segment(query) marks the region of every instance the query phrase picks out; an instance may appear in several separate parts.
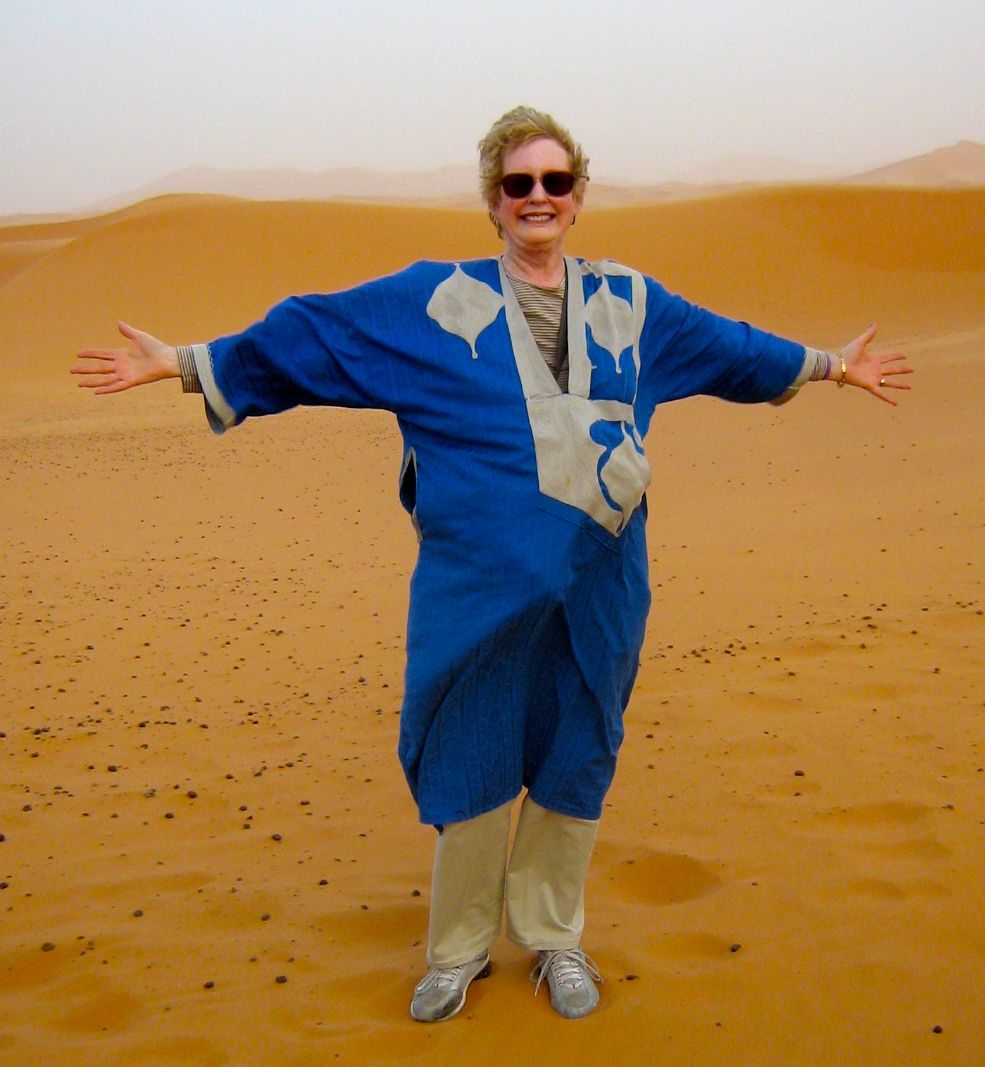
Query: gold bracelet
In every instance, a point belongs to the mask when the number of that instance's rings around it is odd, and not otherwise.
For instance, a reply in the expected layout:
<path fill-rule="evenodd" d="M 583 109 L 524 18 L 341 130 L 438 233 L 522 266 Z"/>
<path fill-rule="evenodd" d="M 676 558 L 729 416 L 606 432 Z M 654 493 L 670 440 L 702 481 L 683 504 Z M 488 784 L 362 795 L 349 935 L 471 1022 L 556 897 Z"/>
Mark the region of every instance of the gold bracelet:
<path fill-rule="evenodd" d="M 847 380 L 847 365 L 844 357 L 842 353 L 838 351 L 837 356 L 840 363 L 840 377 L 837 382 L 837 386 L 840 388 L 846 384 Z"/>

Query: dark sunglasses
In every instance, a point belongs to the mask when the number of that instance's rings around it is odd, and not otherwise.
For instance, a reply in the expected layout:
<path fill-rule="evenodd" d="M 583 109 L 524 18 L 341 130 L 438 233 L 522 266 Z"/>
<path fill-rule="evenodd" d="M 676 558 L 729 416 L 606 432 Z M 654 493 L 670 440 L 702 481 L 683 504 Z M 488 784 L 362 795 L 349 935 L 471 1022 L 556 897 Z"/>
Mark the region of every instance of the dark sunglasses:
<path fill-rule="evenodd" d="M 553 197 L 562 197 L 571 193 L 577 180 L 577 176 L 565 171 L 548 171 L 539 176 L 540 184 L 547 195 Z M 504 175 L 500 183 L 503 192 L 511 199 L 521 199 L 529 196 L 538 180 L 537 176 L 528 173 L 518 172 Z"/>

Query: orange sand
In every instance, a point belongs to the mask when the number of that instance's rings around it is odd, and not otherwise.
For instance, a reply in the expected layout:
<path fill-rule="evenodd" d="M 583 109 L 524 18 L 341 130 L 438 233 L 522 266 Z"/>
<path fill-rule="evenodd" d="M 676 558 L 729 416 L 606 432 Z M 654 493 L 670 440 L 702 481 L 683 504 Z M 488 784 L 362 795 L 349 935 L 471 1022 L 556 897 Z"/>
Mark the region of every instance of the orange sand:
<path fill-rule="evenodd" d="M 117 316 L 174 341 L 198 341 L 243 326 L 288 292 L 340 287 L 422 257 L 463 258 L 497 249 L 481 212 L 166 197 L 100 218 L 0 229 L 3 707 L 0 729 L 0 1064 L 60 1064 L 588 1063 L 709 1065 L 974 1064 L 985 1062 L 981 988 L 985 967 L 985 754 L 982 750 L 985 521 L 985 188 L 960 192 L 797 187 L 583 214 L 570 251 L 623 259 L 710 306 L 820 345 L 838 345 L 875 318 L 883 346 L 905 350 L 919 374 L 898 409 L 822 384 L 779 411 L 692 400 L 660 411 L 649 439 L 653 614 L 623 754 L 590 877 L 586 945 L 606 977 L 599 1011 L 577 1024 L 559 1020 L 527 982 L 528 958 L 504 942 L 494 948 L 494 977 L 474 986 L 462 1016 L 436 1028 L 412 1023 L 406 1006 L 422 967 L 433 831 L 418 824 L 395 758 L 406 584 L 416 542 L 394 494 L 399 454 L 393 421 L 378 413 L 299 411 L 213 439 L 199 405 L 171 384 L 102 400 L 77 390 L 66 372 L 80 346 L 112 342 Z"/>

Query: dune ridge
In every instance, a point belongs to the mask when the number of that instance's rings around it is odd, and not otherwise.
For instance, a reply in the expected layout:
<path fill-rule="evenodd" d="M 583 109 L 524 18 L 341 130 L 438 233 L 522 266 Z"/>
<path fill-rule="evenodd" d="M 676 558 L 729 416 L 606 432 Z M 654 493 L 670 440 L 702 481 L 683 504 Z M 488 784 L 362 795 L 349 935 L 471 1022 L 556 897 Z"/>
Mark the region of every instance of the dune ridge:
<path fill-rule="evenodd" d="M 359 167 L 339 167 L 310 172 L 294 168 L 238 169 L 198 166 L 185 167 L 149 183 L 88 206 L 80 214 L 102 214 L 164 195 L 184 194 L 229 196 L 254 200 L 359 201 L 482 210 L 475 168 L 473 164 L 454 164 L 423 170 L 395 172 Z M 659 182 L 629 181 L 614 175 L 594 174 L 591 185 L 593 202 L 598 207 L 672 198 L 714 195 L 735 187 L 792 182 L 869 184 L 912 187 L 946 187 L 985 186 L 985 145 L 968 139 L 909 158 L 893 161 L 861 173 L 850 173 L 831 167 L 818 167 L 768 155 L 735 155 L 716 158 Z M 28 222 L 31 217 L 4 218 L 0 215 L 0 225 Z"/>
<path fill-rule="evenodd" d="M 436 1028 L 412 1023 L 406 1005 L 422 969 L 433 831 L 418 825 L 395 758 L 407 580 L 417 543 L 395 496 L 400 444 L 390 417 L 374 412 L 299 410 L 212 438 L 197 400 L 168 385 L 101 401 L 76 389 L 66 372 L 79 346 L 113 341 L 118 316 L 179 342 L 239 329 L 288 292 L 337 288 L 420 258 L 464 258 L 498 251 L 482 213 L 366 204 L 267 203 L 194 196 L 163 197 L 104 216 L 0 229 L 0 425 L 4 716 L 0 722 L 0 1063 L 137 1064 L 496 1063 L 543 1059 L 650 1064 L 959 1064 L 985 1061 L 978 986 L 985 965 L 983 675 L 985 451 L 981 404 L 985 349 L 985 191 L 786 186 L 582 214 L 570 251 L 622 259 L 709 306 L 817 344 L 838 345 L 875 317 L 883 344 L 906 351 L 918 374 L 898 410 L 821 383 L 778 410 L 691 400 L 659 411 L 649 438 L 652 619 L 588 888 L 587 948 L 606 975 L 599 1012 L 575 1025 L 559 1020 L 527 981 L 530 960 L 504 942 L 494 946 L 494 977 L 475 986 L 460 1018 Z"/>

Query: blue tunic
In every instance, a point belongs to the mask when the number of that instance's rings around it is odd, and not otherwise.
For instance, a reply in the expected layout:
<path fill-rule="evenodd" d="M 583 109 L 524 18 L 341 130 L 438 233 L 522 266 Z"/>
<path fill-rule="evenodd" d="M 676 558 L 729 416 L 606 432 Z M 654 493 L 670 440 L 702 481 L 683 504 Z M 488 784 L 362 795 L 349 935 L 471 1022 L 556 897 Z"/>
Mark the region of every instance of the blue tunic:
<path fill-rule="evenodd" d="M 424 262 L 345 292 L 287 299 L 246 332 L 196 347 L 196 361 L 215 429 L 305 403 L 377 408 L 395 412 L 405 445 L 399 495 L 419 534 L 419 557 L 412 577 L 399 755 L 423 822 L 443 824 L 474 817 L 511 800 L 525 785 L 539 806 L 579 818 L 598 819 L 623 735 L 622 716 L 634 682 L 649 604 L 644 495 L 651 473 L 641 445 L 657 403 L 698 394 L 751 403 L 776 398 L 796 379 L 804 360 L 803 346 L 710 313 L 670 294 L 654 280 L 612 262 L 592 263 L 566 259 L 569 388 L 562 393 L 544 362 L 498 258 L 455 264 Z"/>

